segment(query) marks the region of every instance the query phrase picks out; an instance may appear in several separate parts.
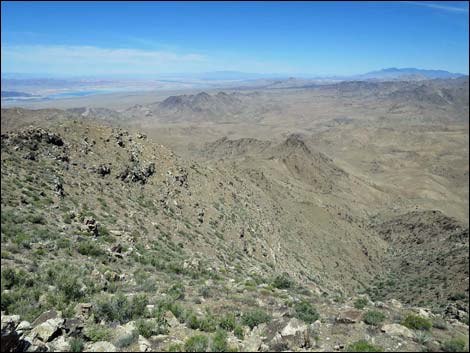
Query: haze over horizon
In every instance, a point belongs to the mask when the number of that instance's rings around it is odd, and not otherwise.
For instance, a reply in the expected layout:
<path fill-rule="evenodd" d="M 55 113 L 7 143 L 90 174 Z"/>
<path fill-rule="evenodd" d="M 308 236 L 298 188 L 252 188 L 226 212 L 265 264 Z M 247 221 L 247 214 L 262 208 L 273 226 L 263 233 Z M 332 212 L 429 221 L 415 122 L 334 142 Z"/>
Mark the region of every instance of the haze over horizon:
<path fill-rule="evenodd" d="M 297 76 L 315 76 L 354 75 L 392 67 L 414 67 L 422 69 L 439 69 L 468 75 L 468 2 L 462 2 L 305 2 L 247 3 L 225 2 L 198 3 L 96 2 L 91 3 L 69 2 L 2 2 L 2 73 L 23 73 L 56 76 L 163 76 L 176 73 L 195 74 L 223 71 L 263 74 L 279 74 Z"/>

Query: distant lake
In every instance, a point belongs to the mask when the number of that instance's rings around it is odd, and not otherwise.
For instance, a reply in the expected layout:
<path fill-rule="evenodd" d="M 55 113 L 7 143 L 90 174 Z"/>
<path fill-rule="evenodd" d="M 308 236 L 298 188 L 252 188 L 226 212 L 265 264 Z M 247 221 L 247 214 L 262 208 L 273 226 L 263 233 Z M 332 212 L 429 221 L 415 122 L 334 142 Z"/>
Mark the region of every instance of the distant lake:
<path fill-rule="evenodd" d="M 78 91 L 74 91 L 61 93 L 57 93 L 49 95 L 45 98 L 50 99 L 55 99 L 68 98 L 79 97 L 98 94 L 103 94 L 116 92 L 116 90 L 82 90 Z"/>

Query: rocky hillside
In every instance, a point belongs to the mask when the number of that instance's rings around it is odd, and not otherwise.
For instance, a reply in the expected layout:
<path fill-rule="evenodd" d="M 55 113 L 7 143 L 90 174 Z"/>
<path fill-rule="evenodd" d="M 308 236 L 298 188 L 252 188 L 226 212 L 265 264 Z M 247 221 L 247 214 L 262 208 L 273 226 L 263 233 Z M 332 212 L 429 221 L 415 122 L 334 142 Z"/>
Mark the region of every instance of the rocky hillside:
<path fill-rule="evenodd" d="M 1 135 L 2 341 L 2 350 L 57 351 L 203 351 L 362 350 L 415 351 L 425 349 L 437 350 L 468 346 L 468 317 L 462 309 L 447 306 L 433 312 L 412 304 L 402 305 L 390 296 L 386 302 L 358 295 L 368 289 L 390 258 L 385 255 L 400 248 L 400 242 L 388 237 L 385 222 L 379 230 L 371 227 L 365 218 L 367 203 L 372 203 L 381 190 L 345 172 L 327 157 L 307 147 L 300 136 L 292 135 L 282 142 L 257 151 L 264 155 L 261 159 L 242 153 L 243 164 L 232 161 L 192 162 L 178 157 L 170 150 L 141 134 L 78 120 L 65 120 L 49 128 L 33 127 L 14 129 Z M 452 231 L 452 243 L 465 244 L 465 233 L 443 221 L 442 228 Z M 462 258 L 448 269 L 460 270 Z M 361 200 L 360 205 L 352 207 L 349 199 Z"/>
<path fill-rule="evenodd" d="M 469 268 L 468 263 L 469 241 L 469 229 L 453 219 L 446 216 L 438 211 L 414 211 L 394 218 L 378 225 L 377 229 L 380 235 L 388 242 L 392 244 L 392 250 L 385 262 L 385 268 L 387 268 L 387 275 L 378 279 L 377 284 L 373 291 L 377 297 L 398 299 L 406 303 L 419 303 L 424 306 L 446 307 L 450 301 L 454 303 L 454 307 L 460 311 L 463 319 L 468 318 L 469 286 Z"/>

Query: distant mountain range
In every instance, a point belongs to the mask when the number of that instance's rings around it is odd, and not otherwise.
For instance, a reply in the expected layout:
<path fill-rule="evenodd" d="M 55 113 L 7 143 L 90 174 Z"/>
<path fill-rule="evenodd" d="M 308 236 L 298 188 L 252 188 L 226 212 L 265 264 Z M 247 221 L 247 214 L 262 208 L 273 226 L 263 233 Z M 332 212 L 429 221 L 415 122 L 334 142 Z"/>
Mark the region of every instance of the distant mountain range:
<path fill-rule="evenodd" d="M 453 73 L 443 70 L 429 70 L 413 68 L 389 68 L 376 71 L 372 71 L 361 75 L 353 76 L 354 78 L 361 79 L 396 79 L 406 77 L 418 79 L 423 78 L 421 79 L 455 78 L 460 77 L 465 75 L 458 73 Z"/>
<path fill-rule="evenodd" d="M 173 73 L 146 75 L 125 75 L 126 78 L 159 80 L 178 79 L 212 81 L 233 81 L 248 80 L 271 79 L 287 79 L 292 77 L 310 79 L 335 80 L 367 80 L 371 79 L 384 80 L 395 80 L 397 79 L 416 80 L 446 78 L 455 78 L 467 75 L 449 72 L 444 70 L 432 70 L 413 68 L 387 68 L 379 70 L 355 75 L 317 75 L 305 73 L 292 74 L 282 73 L 252 73 L 236 71 L 219 71 L 200 73 Z M 46 75 L 11 73 L 2 73 L 2 80 L 26 80 L 50 78 L 57 79 L 78 80 L 85 79 L 85 77 L 59 77 L 56 75 Z M 93 79 L 102 79 L 106 77 L 95 77 Z M 124 77 L 112 77 L 115 79 L 123 79 Z M 87 81 L 93 77 L 86 77 Z M 111 76 L 107 76 L 106 79 L 111 79 Z"/>

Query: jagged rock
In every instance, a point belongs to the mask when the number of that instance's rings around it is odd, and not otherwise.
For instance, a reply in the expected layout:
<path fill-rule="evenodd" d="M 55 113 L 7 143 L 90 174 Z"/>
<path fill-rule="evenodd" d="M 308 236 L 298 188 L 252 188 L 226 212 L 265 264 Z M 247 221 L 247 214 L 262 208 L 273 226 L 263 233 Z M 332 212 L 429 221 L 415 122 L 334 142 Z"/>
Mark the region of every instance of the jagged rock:
<path fill-rule="evenodd" d="M 115 245 L 110 248 L 111 252 L 116 253 L 122 253 L 122 249 L 123 249 L 122 245 L 119 243 Z"/>
<path fill-rule="evenodd" d="M 54 310 L 50 310 L 45 312 L 44 312 L 41 314 L 33 321 L 32 326 L 34 327 L 39 325 L 45 322 L 50 319 L 53 319 L 60 318 L 62 314 L 59 310 L 59 312 Z"/>
<path fill-rule="evenodd" d="M 147 339 L 140 335 L 139 335 L 138 339 L 138 343 L 139 351 L 142 352 L 147 352 L 151 351 L 151 344 Z"/>
<path fill-rule="evenodd" d="M 58 196 L 63 197 L 65 195 L 64 192 L 64 188 L 62 183 L 57 177 L 54 181 L 54 190 L 57 194 Z"/>
<path fill-rule="evenodd" d="M 102 164 L 95 168 L 94 167 L 95 172 L 102 176 L 103 177 L 111 173 L 111 168 L 108 166 Z"/>
<path fill-rule="evenodd" d="M 155 163 L 151 163 L 145 167 L 143 171 L 143 173 L 147 178 L 151 176 L 155 173 Z"/>
<path fill-rule="evenodd" d="M 445 313 L 444 311 L 444 316 L 450 319 L 456 320 L 462 322 L 464 322 L 467 318 L 468 320 L 468 313 L 460 308 L 457 303 L 450 303 L 446 308 Z"/>
<path fill-rule="evenodd" d="M 4 327 L 13 325 L 16 329 L 16 327 L 20 322 L 20 316 L 18 315 L 3 315 L 2 313 L 1 318 L 1 328 L 3 329 Z"/>
<path fill-rule="evenodd" d="M 34 151 L 30 151 L 28 152 L 24 155 L 23 156 L 24 159 L 29 160 L 36 161 L 37 159 L 37 153 L 34 152 Z"/>
<path fill-rule="evenodd" d="M 121 277 L 120 276 L 119 274 L 113 271 L 109 271 L 109 270 L 104 273 L 104 277 L 109 281 L 119 281 Z"/>
<path fill-rule="evenodd" d="M 19 315 L 1 315 L 1 337 L 0 344 L 1 352 L 19 352 L 26 351 L 30 347 L 30 343 L 23 339 L 21 339 L 21 335 L 16 329 L 17 326 L 20 319 Z"/>
<path fill-rule="evenodd" d="M 205 213 L 204 209 L 199 209 L 198 212 L 198 220 L 201 225 L 204 221 L 204 217 Z"/>
<path fill-rule="evenodd" d="M 415 336 L 413 332 L 411 330 L 404 326 L 399 324 L 388 324 L 382 326 L 381 331 L 391 336 L 398 336 L 408 338 L 414 338 Z"/>
<path fill-rule="evenodd" d="M 243 343 L 243 351 L 250 352 L 256 352 L 260 350 L 263 343 L 264 336 L 263 335 L 264 331 L 266 327 L 266 324 L 261 324 L 253 329 L 250 333 L 245 339 Z"/>
<path fill-rule="evenodd" d="M 64 328 L 65 330 L 69 335 L 72 334 L 80 333 L 84 327 L 82 319 L 83 320 L 86 318 L 81 318 L 79 319 L 66 319 L 64 324 Z"/>
<path fill-rule="evenodd" d="M 85 227 L 86 225 L 86 230 L 92 233 L 94 234 L 92 235 L 98 236 L 99 231 L 98 230 L 99 223 L 93 218 L 91 217 L 85 217 L 84 222 Z"/>
<path fill-rule="evenodd" d="M 32 329 L 32 324 L 27 321 L 21 321 L 16 328 L 19 331 L 27 331 Z"/>
<path fill-rule="evenodd" d="M 33 336 L 34 335 L 43 342 L 48 342 L 61 334 L 61 328 L 65 320 L 61 318 L 56 318 L 54 319 L 50 319 L 43 323 L 33 328 L 31 332 Z"/>
<path fill-rule="evenodd" d="M 83 352 L 117 352 L 117 350 L 115 346 L 109 342 L 105 341 L 98 341 L 88 346 L 88 348 Z"/>
<path fill-rule="evenodd" d="M 179 321 L 178 320 L 171 311 L 166 311 L 164 315 L 164 318 L 167 322 L 169 327 L 176 327 L 180 325 Z"/>
<path fill-rule="evenodd" d="M 70 351 L 70 344 L 68 340 L 63 336 L 61 336 L 49 343 L 47 345 L 51 352 L 66 352 Z"/>
<path fill-rule="evenodd" d="M 351 310 L 346 310 L 341 312 L 336 319 L 337 322 L 342 323 L 350 324 L 352 323 L 356 323 L 360 321 L 362 313 L 358 310 L 350 309 Z"/>
<path fill-rule="evenodd" d="M 394 299 L 390 299 L 388 302 L 393 308 L 400 309 L 402 308 L 402 305 L 398 300 Z"/>
<path fill-rule="evenodd" d="M 307 348 L 312 346 L 311 337 L 311 333 L 307 324 L 295 318 L 291 318 L 288 322 L 286 326 L 281 330 L 280 334 L 282 339 L 285 343 L 289 343 L 289 346 L 294 346 L 302 348 Z"/>
<path fill-rule="evenodd" d="M 90 315 L 92 307 L 92 304 L 90 303 L 78 303 L 75 307 L 75 315 L 78 317 L 82 318 L 86 318 Z"/>

